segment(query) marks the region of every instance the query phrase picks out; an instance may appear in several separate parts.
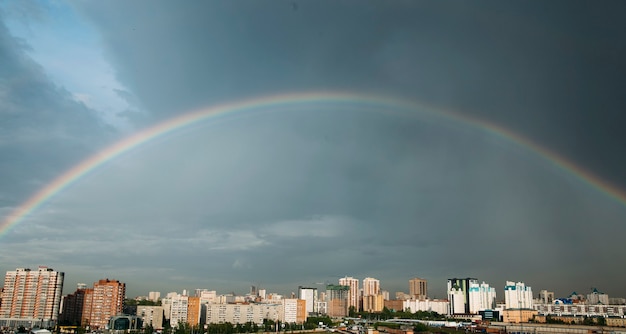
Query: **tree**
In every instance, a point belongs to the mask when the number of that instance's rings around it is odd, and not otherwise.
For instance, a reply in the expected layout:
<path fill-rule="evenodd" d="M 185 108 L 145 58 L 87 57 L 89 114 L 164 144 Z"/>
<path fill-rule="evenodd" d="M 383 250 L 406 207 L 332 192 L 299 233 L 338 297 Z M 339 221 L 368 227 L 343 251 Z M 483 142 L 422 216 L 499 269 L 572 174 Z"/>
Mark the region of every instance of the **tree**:
<path fill-rule="evenodd" d="M 143 329 L 143 333 L 146 334 L 150 334 L 154 333 L 154 327 L 151 325 L 150 324 L 146 325 Z"/>
<path fill-rule="evenodd" d="M 351 317 L 355 317 L 356 313 L 356 308 L 354 306 L 350 306 L 348 310 L 348 316 Z"/>
<path fill-rule="evenodd" d="M 414 332 L 429 332 L 430 330 L 428 326 L 422 323 L 417 323 L 414 327 Z"/>

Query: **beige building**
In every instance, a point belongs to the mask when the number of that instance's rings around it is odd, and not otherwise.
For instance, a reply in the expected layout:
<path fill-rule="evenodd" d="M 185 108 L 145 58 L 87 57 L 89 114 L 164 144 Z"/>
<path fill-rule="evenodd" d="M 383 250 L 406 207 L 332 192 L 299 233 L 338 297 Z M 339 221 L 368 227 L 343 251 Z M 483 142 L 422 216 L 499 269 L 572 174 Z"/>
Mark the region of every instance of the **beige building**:
<path fill-rule="evenodd" d="M 31 269 L 19 268 L 13 271 L 7 271 L 5 277 L 4 287 L 2 291 L 0 310 L 0 319 L 22 319 L 30 321 L 35 321 L 40 326 L 49 326 L 54 324 L 58 320 L 64 279 L 64 273 L 56 271 L 50 268 L 41 265 L 36 271 Z"/>
<path fill-rule="evenodd" d="M 506 323 L 523 323 L 528 322 L 533 319 L 533 317 L 537 315 L 538 311 L 530 309 L 506 309 L 501 312 L 502 317 L 502 321 Z"/>
<path fill-rule="evenodd" d="M 368 277 L 363 280 L 363 296 L 377 295 L 380 294 L 380 281 L 377 279 Z"/>
<path fill-rule="evenodd" d="M 348 315 L 349 307 L 350 293 L 351 287 L 346 285 L 326 285 L 326 307 L 327 315 L 334 317 L 344 317 Z"/>
<path fill-rule="evenodd" d="M 384 307 L 384 299 L 382 294 L 379 294 L 375 295 L 371 295 L 363 296 L 363 311 L 366 312 L 382 312 L 382 311 Z"/>
<path fill-rule="evenodd" d="M 339 279 L 339 285 L 345 286 L 349 286 L 348 309 L 353 306 L 357 312 L 359 309 L 359 280 L 355 278 L 351 277 L 345 277 Z"/>
<path fill-rule="evenodd" d="M 409 294 L 412 299 L 414 299 L 423 300 L 428 298 L 427 291 L 427 280 L 420 278 L 416 277 L 410 280 L 409 281 Z"/>

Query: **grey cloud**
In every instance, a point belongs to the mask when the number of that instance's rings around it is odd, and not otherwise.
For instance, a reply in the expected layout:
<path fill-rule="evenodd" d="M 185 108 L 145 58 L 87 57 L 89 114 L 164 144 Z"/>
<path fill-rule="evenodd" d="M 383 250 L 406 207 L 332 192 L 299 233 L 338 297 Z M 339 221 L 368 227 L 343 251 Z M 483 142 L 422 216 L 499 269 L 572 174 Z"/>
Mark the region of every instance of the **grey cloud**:
<path fill-rule="evenodd" d="M 441 296 L 446 277 L 472 275 L 497 287 L 507 279 L 527 281 L 535 289 L 555 290 L 561 295 L 596 284 L 611 294 L 625 295 L 620 279 L 625 270 L 614 266 L 625 258 L 618 250 L 624 230 L 624 207 L 518 144 L 465 124 L 432 119 L 419 113 L 411 117 L 397 117 L 378 112 L 354 112 L 312 105 L 309 109 L 289 112 L 267 111 L 197 124 L 128 152 L 88 175 L 48 203 L 55 212 L 39 212 L 14 231 L 5 243 L 48 246 L 46 260 L 93 281 L 114 271 L 122 280 L 151 282 L 128 289 L 139 294 L 146 288 L 165 290 L 202 287 L 231 290 L 254 282 L 281 289 L 331 280 L 343 275 L 380 277 L 386 290 L 406 290 L 406 280 L 415 275 L 428 278 L 434 295 Z M 75 4 L 102 31 L 108 54 L 126 91 L 118 91 L 148 112 L 135 122 L 146 125 L 198 107 L 264 94 L 302 90 L 353 91 L 405 97 L 455 109 L 467 116 L 487 119 L 520 132 L 619 183 L 623 181 L 621 118 L 623 77 L 623 45 L 612 5 L 587 7 L 576 1 L 565 15 L 560 15 L 564 1 L 536 6 L 514 2 L 487 5 L 415 2 L 303 2 L 295 12 L 289 2 L 200 2 L 187 5 L 135 1 Z M 20 160 L 33 164 L 48 160 L 68 167 L 81 156 L 70 146 L 99 132 L 87 118 L 88 110 L 45 83 L 37 86 L 40 106 L 49 100 L 71 111 L 68 124 L 57 125 L 63 147 L 47 156 L 38 151 Z M 35 68 L 7 36 L 5 54 L 14 57 L 13 76 L 41 78 Z M 25 87 L 14 83 L 1 86 L 2 96 L 16 96 L 11 110 L 38 110 Z M 34 133 L 49 136 L 56 117 L 36 114 L 36 126 L 47 126 L 28 133 L 16 118 L 11 124 L 8 139 Z M 96 256 L 114 246 L 120 254 L 108 260 Z M 14 142 L 2 155 L 23 151 Z M 83 236 L 81 241 L 73 241 L 67 231 Z M 19 169 L 30 178 L 41 174 Z M 75 123 L 83 132 L 66 128 Z"/>
<path fill-rule="evenodd" d="M 0 116 L 2 120 L 0 124 L 0 155 L 4 158 L 0 164 L 0 172 L 3 176 L 0 186 L 0 206 L 12 206 L 19 203 L 62 171 L 84 158 L 87 153 L 109 141 L 115 133 L 101 125 L 94 113 L 83 105 L 76 102 L 68 92 L 50 82 L 40 66 L 32 61 L 27 54 L 23 42 L 16 41 L 8 32 L 4 24 L 0 24 L 0 56 L 3 64 L 0 71 Z"/>

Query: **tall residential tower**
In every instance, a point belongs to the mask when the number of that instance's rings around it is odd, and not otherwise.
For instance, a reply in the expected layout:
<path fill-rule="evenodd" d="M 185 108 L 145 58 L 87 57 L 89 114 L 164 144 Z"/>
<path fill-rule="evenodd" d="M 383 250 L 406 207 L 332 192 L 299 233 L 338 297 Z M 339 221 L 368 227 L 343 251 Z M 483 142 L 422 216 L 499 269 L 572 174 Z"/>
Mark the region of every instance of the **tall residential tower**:
<path fill-rule="evenodd" d="M 2 303 L 0 307 L 0 324 L 4 324 L 7 319 L 19 319 L 20 326 L 22 322 L 44 327 L 53 326 L 57 322 L 59 314 L 64 278 L 64 273 L 56 271 L 45 266 L 40 266 L 37 271 L 22 268 L 18 268 L 14 271 L 6 271 L 4 286 L 2 293 Z"/>
<path fill-rule="evenodd" d="M 355 311 L 359 311 L 359 280 L 355 278 L 351 277 L 345 277 L 339 279 L 339 285 L 348 286 L 349 288 L 348 311 L 350 307 L 354 307 Z"/>
<path fill-rule="evenodd" d="M 420 278 L 416 277 L 410 280 L 409 281 L 409 293 L 411 298 L 414 299 L 422 300 L 427 299 L 427 280 Z"/>

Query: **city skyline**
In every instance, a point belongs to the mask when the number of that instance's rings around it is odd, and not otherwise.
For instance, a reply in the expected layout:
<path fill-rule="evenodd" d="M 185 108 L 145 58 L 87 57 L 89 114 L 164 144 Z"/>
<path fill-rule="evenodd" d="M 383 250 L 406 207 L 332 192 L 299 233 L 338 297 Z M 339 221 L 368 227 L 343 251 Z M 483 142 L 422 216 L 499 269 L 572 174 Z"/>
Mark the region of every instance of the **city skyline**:
<path fill-rule="evenodd" d="M 0 1 L 0 271 L 43 265 L 68 272 L 65 288 L 106 278 L 124 280 L 131 294 L 210 287 L 221 292 L 258 285 L 283 293 L 297 292 L 297 287 L 336 281 L 344 276 L 377 278 L 384 290 L 410 292 L 406 281 L 417 276 L 428 279 L 429 298 L 444 298 L 449 277 L 473 277 L 499 290 L 508 281 L 516 281 L 563 296 L 595 287 L 613 296 L 626 296 L 623 239 L 626 234 L 626 130 L 626 99 L 626 22 L 618 15 L 626 10 L 625 2 L 553 1 L 549 2 L 359 1 L 269 1 L 191 1 L 181 5 L 166 1 L 102 1 Z"/>
<path fill-rule="evenodd" d="M 41 265 L 36 271 L 28 268 L 18 268 L 14 271 L 7 271 L 3 287 L 0 308 L 0 321 L 3 327 L 27 327 L 79 326 L 97 330 L 107 328 L 123 329 L 126 325 L 137 329 L 146 324 L 156 329 L 163 329 L 166 325 L 163 319 L 168 319 L 170 326 L 175 327 L 185 323 L 190 327 L 229 322 L 233 324 L 249 323 L 264 324 L 267 319 L 292 324 L 304 324 L 308 316 L 323 314 L 332 317 L 346 317 L 352 312 L 380 313 L 383 317 L 389 316 L 385 308 L 392 312 L 400 310 L 413 313 L 422 311 L 435 312 L 445 317 L 479 320 L 499 320 L 506 323 L 535 322 L 549 322 L 549 315 L 571 324 L 625 326 L 626 298 L 612 298 L 594 288 L 587 296 L 575 294 L 566 299 L 555 299 L 553 292 L 542 290 L 535 299 L 531 287 L 522 282 L 507 281 L 504 290 L 504 302 L 497 301 L 495 289 L 473 278 L 451 278 L 447 280 L 448 300 L 424 299 L 426 280 L 415 278 L 409 280 L 411 295 L 401 294 L 400 299 L 392 300 L 388 299 L 389 294 L 380 290 L 379 280 L 371 277 L 363 278 L 363 289 L 357 289 L 358 280 L 347 276 L 339 279 L 339 285 L 328 284 L 325 291 L 318 295 L 316 289 L 299 287 L 298 295 L 280 296 L 252 286 L 245 296 L 230 294 L 222 295 L 207 289 L 196 289 L 192 296 L 188 291 L 167 293 L 162 299 L 159 292 L 148 293 L 152 301 L 159 301 L 158 305 L 145 305 L 125 302 L 126 294 L 126 284 L 117 280 L 101 279 L 90 288 L 85 284 L 79 284 L 75 292 L 61 297 L 65 273 Z"/>
<path fill-rule="evenodd" d="M 424 288 L 434 283 L 425 278 L 412 277 L 406 280 L 406 289 L 391 290 L 385 288 L 384 282 L 377 278 L 368 276 L 361 278 L 350 276 L 344 276 L 333 282 L 327 281 L 323 283 L 319 282 L 306 285 L 300 285 L 295 288 L 279 287 L 275 290 L 269 290 L 263 285 L 250 285 L 236 289 L 232 287 L 219 291 L 209 286 L 186 287 L 180 290 L 167 289 L 159 291 L 153 290 L 129 289 L 134 293 L 126 294 L 126 298 L 131 299 L 142 297 L 150 298 L 150 294 L 159 293 L 160 297 L 172 293 L 186 293 L 191 296 L 191 291 L 216 291 L 218 295 L 224 295 L 232 293 L 243 296 L 252 291 L 266 290 L 266 293 L 277 293 L 285 297 L 295 294 L 297 296 L 300 288 L 314 288 L 323 293 L 327 285 L 345 285 L 357 290 L 357 295 L 354 296 L 355 302 L 359 292 L 363 293 L 367 290 L 366 286 L 371 284 L 378 293 L 385 291 L 389 292 L 391 300 L 396 293 L 400 292 L 414 299 L 410 292 L 415 280 L 423 282 Z M 500 302 L 505 300 L 505 292 L 512 284 L 533 287 L 522 280 L 505 281 L 501 288 L 487 280 L 471 278 L 448 278 L 448 283 L 452 280 L 464 280 L 469 279 L 473 281 L 485 283 L 500 292 L 499 297 L 495 300 Z M 593 286 L 588 290 L 574 290 L 562 295 L 556 294 L 551 298 L 568 298 L 573 292 L 582 296 L 589 294 L 605 293 L 602 288 Z M 85 289 L 90 283 L 86 282 L 79 282 L 70 287 L 65 283 L 61 292 L 65 295 L 71 294 L 77 290 Z M 97 279 L 93 282 L 94 286 L 113 284 L 125 281 L 122 279 L 106 277 Z M 539 294 L 548 291 L 559 291 L 558 287 L 553 289 L 541 287 L 535 289 L 535 294 L 530 293 L 533 299 L 542 298 Z M 66 272 L 45 266 L 38 266 L 39 271 L 44 270 L 62 273 L 63 281 L 68 282 Z M 441 297 L 437 296 L 431 297 L 432 292 L 425 288 L 429 299 L 446 299 L 449 287 L 444 289 Z M 7 272 L 7 276 L 11 273 L 23 271 L 33 271 L 29 267 L 25 266 Z M 610 298 L 626 298 L 626 296 L 616 295 L 611 295 Z M 124 283 L 124 291 L 129 291 L 128 286 Z M 469 291 L 470 285 L 466 287 Z M 350 284 L 347 282 L 355 282 Z"/>

